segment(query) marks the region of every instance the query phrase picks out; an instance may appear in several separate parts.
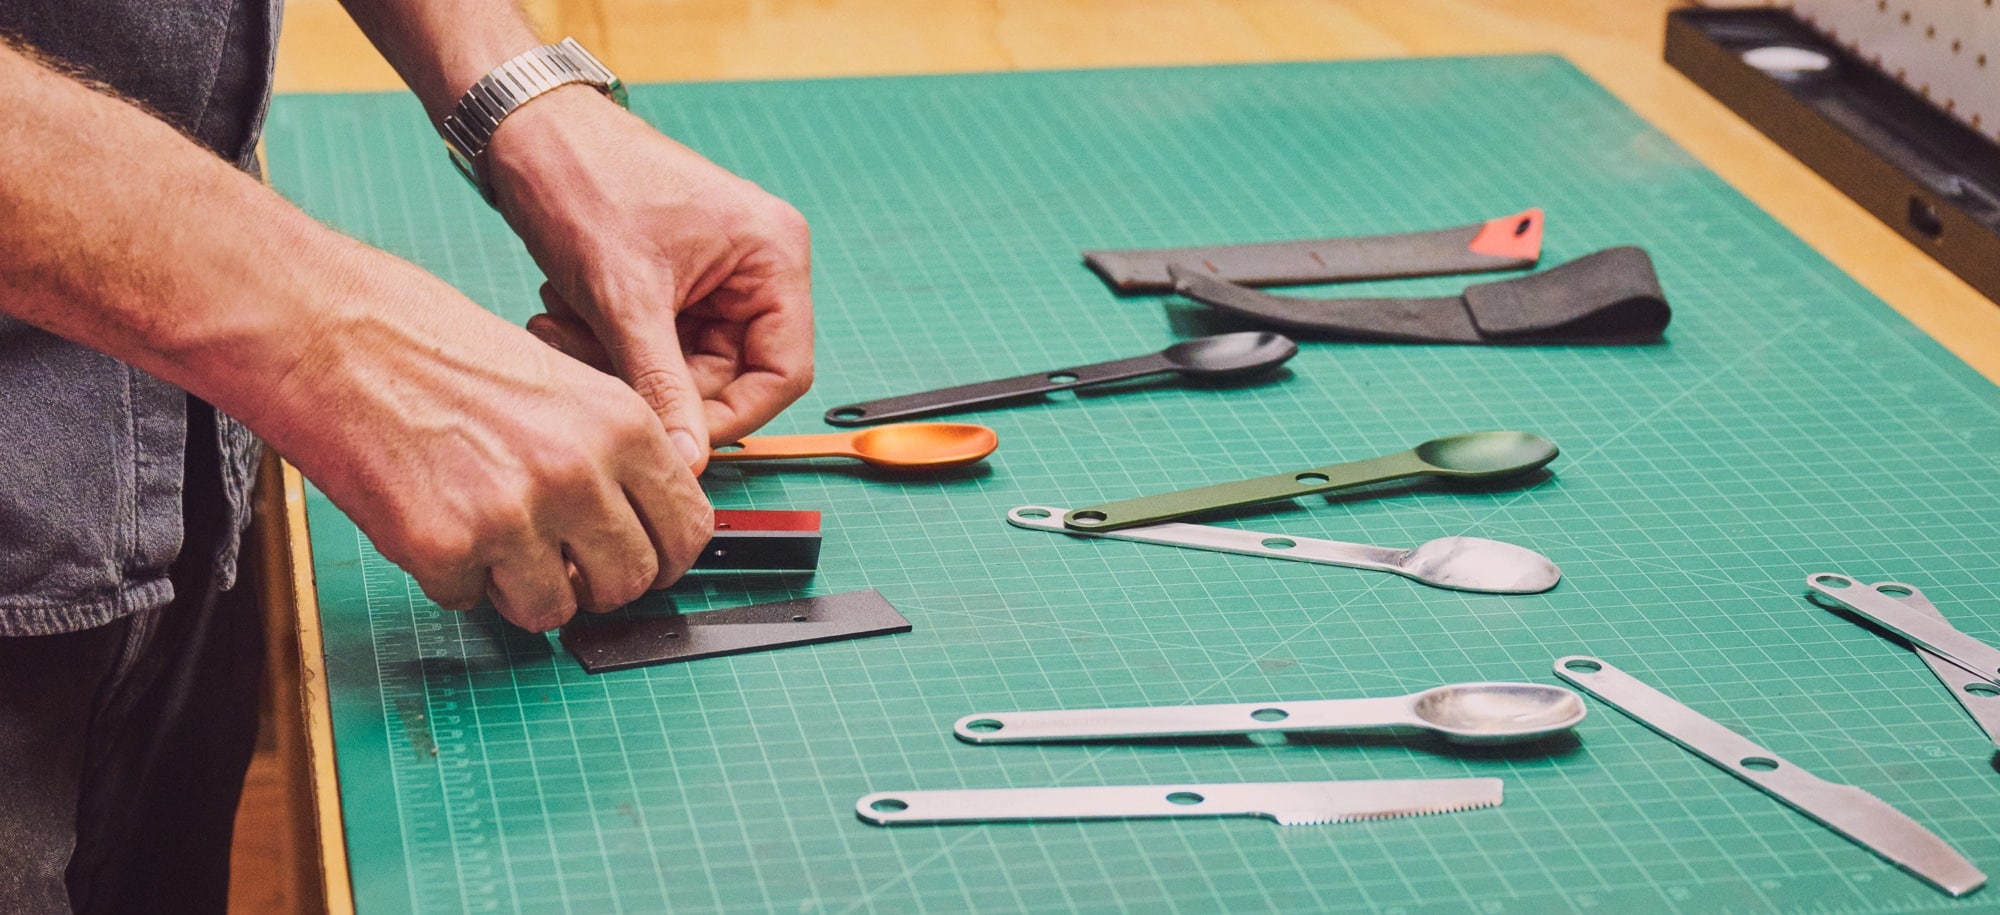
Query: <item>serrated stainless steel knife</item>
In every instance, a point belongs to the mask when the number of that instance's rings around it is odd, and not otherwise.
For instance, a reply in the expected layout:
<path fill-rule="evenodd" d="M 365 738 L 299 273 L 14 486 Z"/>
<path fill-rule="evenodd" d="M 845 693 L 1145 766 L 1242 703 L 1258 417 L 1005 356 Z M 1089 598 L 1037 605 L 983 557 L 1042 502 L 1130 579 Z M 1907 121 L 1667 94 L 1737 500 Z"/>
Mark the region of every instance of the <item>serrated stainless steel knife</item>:
<path fill-rule="evenodd" d="M 1452 779 L 1307 781 L 1292 782 L 1027 788 L 881 792 L 861 797 L 856 808 L 859 818 L 874 825 L 960 824 L 1038 820 L 1081 820 L 1192 817 L 1264 817 L 1283 825 L 1308 825 L 1453 812 L 1500 805 L 1503 785 L 1499 778 L 1458 778 Z"/>
<path fill-rule="evenodd" d="M 1986 876 L 1931 831 L 1863 789 L 1822 780 L 1600 659 L 1583 656 L 1558 658 L 1553 668 L 1558 676 L 1681 746 L 1877 855 L 1952 896 L 1963 896 L 1985 885 Z"/>

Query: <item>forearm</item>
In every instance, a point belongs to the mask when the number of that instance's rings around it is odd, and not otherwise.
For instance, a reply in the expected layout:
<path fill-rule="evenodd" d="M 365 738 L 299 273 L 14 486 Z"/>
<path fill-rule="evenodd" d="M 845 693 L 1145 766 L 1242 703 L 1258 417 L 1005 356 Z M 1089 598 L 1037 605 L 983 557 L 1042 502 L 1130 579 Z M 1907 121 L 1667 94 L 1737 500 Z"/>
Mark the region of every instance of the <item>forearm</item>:
<path fill-rule="evenodd" d="M 512 0 L 342 0 L 343 6 L 421 100 L 434 123 L 442 121 L 458 100 L 474 83 L 503 62 L 542 43 Z"/>
<path fill-rule="evenodd" d="M 348 303 L 382 287 L 407 302 L 442 287 L 414 267 L 327 230 L 256 182 L 133 105 L 99 93 L 0 44 L 0 160 L 9 163 L 0 173 L 0 312 L 133 364 L 257 425 L 286 377 Z"/>

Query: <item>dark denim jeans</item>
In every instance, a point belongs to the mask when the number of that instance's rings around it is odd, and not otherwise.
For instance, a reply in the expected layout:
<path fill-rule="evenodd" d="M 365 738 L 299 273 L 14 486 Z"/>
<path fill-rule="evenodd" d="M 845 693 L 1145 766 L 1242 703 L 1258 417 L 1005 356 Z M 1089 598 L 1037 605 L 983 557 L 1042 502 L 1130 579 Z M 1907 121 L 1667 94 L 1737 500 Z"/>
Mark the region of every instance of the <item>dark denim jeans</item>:
<path fill-rule="evenodd" d="M 226 907 L 230 840 L 243 778 L 255 741 L 257 700 L 264 648 L 252 587 L 217 590 L 216 553 L 230 525 L 210 412 L 199 403 L 191 411 L 185 517 L 188 537 L 172 570 L 174 602 L 96 628 L 59 635 L 0 638 L 0 912 L 22 915 L 50 913 L 222 913 Z"/>

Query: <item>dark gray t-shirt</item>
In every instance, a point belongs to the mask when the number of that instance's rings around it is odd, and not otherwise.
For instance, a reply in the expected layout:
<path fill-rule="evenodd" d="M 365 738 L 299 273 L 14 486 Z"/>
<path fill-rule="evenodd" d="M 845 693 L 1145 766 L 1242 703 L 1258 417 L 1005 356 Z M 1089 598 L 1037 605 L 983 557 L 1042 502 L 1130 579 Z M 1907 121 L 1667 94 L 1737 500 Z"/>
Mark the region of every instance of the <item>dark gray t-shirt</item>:
<path fill-rule="evenodd" d="M 95 351 L 0 316 L 0 636 L 49 634 L 90 628 L 173 600 L 168 571 L 181 551 L 184 515 L 182 502 L 189 409 L 209 409 L 167 383 Z M 254 174 L 254 148 L 268 98 L 281 0 L 0 0 L 0 32 L 140 103 L 212 151 Z M 217 438 L 229 531 L 215 560 L 222 583 L 233 582 L 240 531 L 247 520 L 258 444 L 240 424 L 219 416 Z"/>

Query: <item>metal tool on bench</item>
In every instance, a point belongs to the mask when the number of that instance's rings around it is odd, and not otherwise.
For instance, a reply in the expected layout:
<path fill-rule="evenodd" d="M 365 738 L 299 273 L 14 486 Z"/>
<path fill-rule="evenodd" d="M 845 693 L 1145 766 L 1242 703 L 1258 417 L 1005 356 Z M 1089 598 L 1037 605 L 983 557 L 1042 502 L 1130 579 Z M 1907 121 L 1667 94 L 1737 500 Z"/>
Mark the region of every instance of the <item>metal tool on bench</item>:
<path fill-rule="evenodd" d="M 960 423 L 907 423 L 882 426 L 854 432 L 750 437 L 712 450 L 711 462 L 738 462 L 833 457 L 850 457 L 884 470 L 918 472 L 953 468 L 976 463 L 991 454 L 998 446 L 998 434 L 987 426 Z"/>
<path fill-rule="evenodd" d="M 821 546 L 820 511 L 717 509 L 714 513 L 714 530 L 710 541 L 693 563 L 691 571 L 802 572 L 816 569 Z"/>
<path fill-rule="evenodd" d="M 1940 618 L 1926 615 L 1905 605 L 1895 597 L 1881 592 L 1878 587 L 1907 588 L 1893 583 L 1866 587 L 1850 577 L 1836 573 L 1816 573 L 1807 577 L 1807 587 L 1826 600 L 1863 617 L 1995 684 L 2000 684 L 2000 650 L 1961 632 Z"/>
<path fill-rule="evenodd" d="M 1560 580 L 1560 569 L 1545 556 L 1523 547 L 1490 539 L 1456 536 L 1433 539 L 1413 548 L 1403 549 L 1265 533 L 1216 526 L 1173 522 L 1101 532 L 1072 530 L 1061 522 L 1065 509 L 1031 504 L 1011 509 L 1006 519 L 1016 527 L 1070 535 L 1096 537 L 1393 573 L 1434 587 L 1473 592 L 1508 594 L 1539 593 L 1553 588 Z"/>
<path fill-rule="evenodd" d="M 1529 432 L 1493 431 L 1461 434 L 1433 439 L 1401 452 L 1359 461 L 1143 497 L 1071 510 L 1062 521 L 1071 530 L 1106 531 L 1179 519 L 1186 516 L 1413 477 L 1432 476 L 1461 481 L 1489 480 L 1520 476 L 1542 468 L 1560 454 L 1554 443 Z"/>
<path fill-rule="evenodd" d="M 1531 741 L 1569 730 L 1583 719 L 1587 710 L 1580 697 L 1566 689 L 1541 684 L 1492 682 L 1444 685 L 1404 696 L 1283 702 L 984 713 L 971 714 L 957 721 L 953 730 L 962 741 L 980 744 L 1242 735 L 1260 732 L 1377 734 L 1386 735 L 1436 733 L 1457 744 L 1492 745 Z"/>
<path fill-rule="evenodd" d="M 1218 784 L 984 789 L 936 791 L 877 792 L 860 798 L 855 808 L 860 819 L 879 826 L 1050 820 L 1086 820 L 1197 817 L 1262 817 L 1290 827 L 1452 812 L 1500 805 L 1504 786 L 1499 778 L 1457 778 L 1451 779 L 1320 781 Z"/>
<path fill-rule="evenodd" d="M 1955 898 L 1983 887 L 1986 876 L 1937 836 L 1875 796 L 1859 788 L 1827 782 L 1816 777 L 1600 659 L 1572 655 L 1555 661 L 1554 673 L 1677 744 Z"/>
<path fill-rule="evenodd" d="M 911 625 L 878 591 L 867 590 L 684 614 L 644 615 L 579 615 L 561 629 L 560 641 L 590 674 L 599 674 L 631 668 L 911 631 Z"/>
<path fill-rule="evenodd" d="M 1926 647 L 1912 643 L 1912 648 L 1994 744 L 2000 750 L 2000 690 L 1991 679 L 1969 670 Z M 1897 582 L 1881 582 L 1865 586 L 1868 590 L 1897 602 L 1919 614 L 1942 623 L 1946 618 L 1917 587 Z M 1814 587 L 1815 593 L 1826 593 L 1822 588 Z"/>
<path fill-rule="evenodd" d="M 1276 368 L 1297 353 L 1297 344 L 1283 335 L 1266 332 L 1240 332 L 1189 339 L 1153 354 L 835 407 L 825 414 L 825 422 L 840 426 L 854 426 L 957 410 L 1039 394 L 1168 373 L 1213 381 L 1249 378 Z"/>

